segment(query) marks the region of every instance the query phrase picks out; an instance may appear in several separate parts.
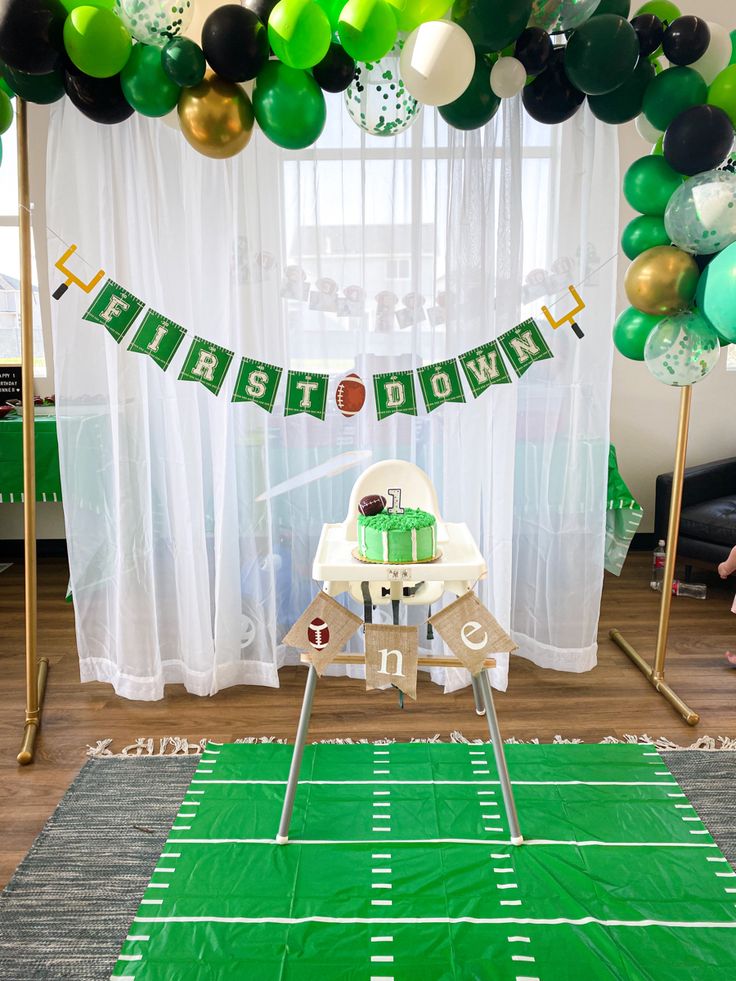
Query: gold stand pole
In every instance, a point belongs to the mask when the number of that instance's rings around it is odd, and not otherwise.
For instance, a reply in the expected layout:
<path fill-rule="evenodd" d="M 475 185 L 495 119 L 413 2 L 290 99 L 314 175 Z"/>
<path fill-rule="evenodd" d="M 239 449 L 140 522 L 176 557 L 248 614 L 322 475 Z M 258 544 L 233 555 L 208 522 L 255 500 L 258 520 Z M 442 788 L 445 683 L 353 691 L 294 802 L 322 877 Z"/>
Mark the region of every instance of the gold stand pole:
<path fill-rule="evenodd" d="M 678 543 L 692 395 L 692 386 L 684 386 L 681 391 L 681 396 L 666 548 L 666 553 L 654 665 L 650 666 L 640 654 L 625 639 L 617 629 L 612 629 L 609 634 L 612 641 L 626 654 L 645 676 L 656 690 L 676 709 L 688 724 L 694 726 L 699 722 L 699 715 L 688 706 L 665 681 L 665 664 L 666 660 L 673 586 Z"/>
<path fill-rule="evenodd" d="M 26 664 L 26 717 L 21 749 L 17 757 L 18 763 L 25 766 L 33 761 L 36 737 L 41 720 L 41 709 L 46 686 L 48 659 L 37 660 L 37 582 L 34 381 L 31 214 L 28 150 L 27 109 L 25 102 L 17 97 L 17 143 L 20 251 L 21 379 L 23 413 L 22 420 L 24 485 L 25 652 Z"/>

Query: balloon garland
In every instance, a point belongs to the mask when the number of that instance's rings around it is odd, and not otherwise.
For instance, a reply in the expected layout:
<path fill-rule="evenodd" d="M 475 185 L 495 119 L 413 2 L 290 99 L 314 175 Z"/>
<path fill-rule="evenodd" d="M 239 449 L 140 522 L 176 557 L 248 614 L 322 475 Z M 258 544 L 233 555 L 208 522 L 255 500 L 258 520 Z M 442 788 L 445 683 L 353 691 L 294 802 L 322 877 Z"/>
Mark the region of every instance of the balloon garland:
<path fill-rule="evenodd" d="M 77 109 L 98 124 L 118 124 L 136 113 L 176 120 L 186 140 L 203 155 L 225 159 L 245 149 L 256 124 L 270 141 L 289 150 L 307 147 L 319 138 L 326 120 L 325 92 L 342 92 L 349 117 L 369 134 L 390 137 L 412 126 L 424 105 L 437 106 L 444 121 L 461 131 L 479 128 L 493 118 L 503 100 L 519 95 L 529 116 L 550 126 L 573 117 L 585 101 L 601 122 L 618 125 L 632 121 L 653 150 L 630 166 L 622 182 L 625 198 L 639 215 L 623 230 L 622 250 L 632 262 L 624 282 L 631 305 L 614 324 L 613 343 L 623 356 L 646 363 L 655 378 L 669 385 L 688 385 L 705 377 L 717 361 L 720 344 L 736 343 L 736 175 L 730 162 L 736 123 L 736 32 L 681 11 L 671 0 L 648 0 L 631 16 L 631 0 L 377 0 L 246 0 L 245 5 L 214 0 L 0 0 L 0 136 L 12 125 L 12 96 L 46 105 L 67 95 Z M 253 81 L 250 95 L 241 83 Z"/>

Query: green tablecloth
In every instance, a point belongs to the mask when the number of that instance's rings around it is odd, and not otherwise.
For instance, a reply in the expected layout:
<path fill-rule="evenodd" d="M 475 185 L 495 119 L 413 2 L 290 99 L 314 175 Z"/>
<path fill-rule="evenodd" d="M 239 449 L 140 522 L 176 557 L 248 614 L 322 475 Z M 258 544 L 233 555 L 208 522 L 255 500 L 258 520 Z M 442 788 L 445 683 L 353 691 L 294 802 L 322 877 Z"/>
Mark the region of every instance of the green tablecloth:
<path fill-rule="evenodd" d="M 45 416 L 35 418 L 36 468 L 36 493 L 37 501 L 61 501 L 61 490 L 57 434 L 55 416 Z M 23 492 L 22 423 L 20 416 L 11 415 L 0 421 L 0 503 L 21 503 Z"/>
<path fill-rule="evenodd" d="M 633 497 L 619 472 L 615 447 L 611 444 L 609 452 L 608 485 L 608 497 L 606 521 L 605 569 L 616 576 L 620 574 L 632 540 L 642 520 L 643 510 L 640 505 Z"/>

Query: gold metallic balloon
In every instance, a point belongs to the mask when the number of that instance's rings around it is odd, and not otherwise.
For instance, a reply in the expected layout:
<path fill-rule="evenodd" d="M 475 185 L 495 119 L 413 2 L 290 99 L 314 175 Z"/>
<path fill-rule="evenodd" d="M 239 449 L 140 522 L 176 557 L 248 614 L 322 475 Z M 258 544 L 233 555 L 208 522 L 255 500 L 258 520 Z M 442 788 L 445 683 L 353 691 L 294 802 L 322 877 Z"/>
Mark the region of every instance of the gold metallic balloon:
<path fill-rule="evenodd" d="M 203 81 L 195 87 L 183 89 L 178 106 L 180 127 L 186 139 L 196 150 L 208 157 L 222 159 L 236 155 L 249 143 L 254 125 L 254 114 L 250 100 L 240 85 L 223 79 L 208 70 Z"/>
<path fill-rule="evenodd" d="M 657 246 L 646 251 L 636 258 L 628 270 L 625 279 L 625 290 L 630 303 L 639 310 L 649 314 L 663 316 L 676 313 L 689 307 L 694 299 L 700 274 L 699 268 L 692 256 L 672 246 Z"/>

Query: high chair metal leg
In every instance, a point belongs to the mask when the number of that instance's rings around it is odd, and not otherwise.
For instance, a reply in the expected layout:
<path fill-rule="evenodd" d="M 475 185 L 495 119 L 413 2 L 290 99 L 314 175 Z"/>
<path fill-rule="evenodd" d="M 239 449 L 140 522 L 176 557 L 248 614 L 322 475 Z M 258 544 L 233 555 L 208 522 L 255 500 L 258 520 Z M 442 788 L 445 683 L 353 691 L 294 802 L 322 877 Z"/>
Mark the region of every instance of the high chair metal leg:
<path fill-rule="evenodd" d="M 310 719 L 313 699 L 317 678 L 317 673 L 314 666 L 310 665 L 307 678 L 300 717 L 297 731 L 278 833 L 276 837 L 276 843 L 282 845 L 288 843 L 289 830 L 298 783 L 300 770 Z"/>
<path fill-rule="evenodd" d="M 521 845 L 523 841 L 505 757 L 503 743 L 493 701 L 491 687 L 486 670 L 482 670 L 478 676 L 478 681 L 485 705 L 487 721 L 504 801 L 505 808 L 509 824 L 511 843 L 515 845 Z"/>
<path fill-rule="evenodd" d="M 482 716 L 486 714 L 486 712 L 478 680 L 475 676 L 471 676 L 471 682 L 475 706 L 476 715 Z"/>

